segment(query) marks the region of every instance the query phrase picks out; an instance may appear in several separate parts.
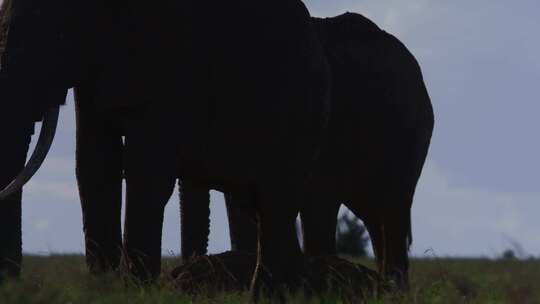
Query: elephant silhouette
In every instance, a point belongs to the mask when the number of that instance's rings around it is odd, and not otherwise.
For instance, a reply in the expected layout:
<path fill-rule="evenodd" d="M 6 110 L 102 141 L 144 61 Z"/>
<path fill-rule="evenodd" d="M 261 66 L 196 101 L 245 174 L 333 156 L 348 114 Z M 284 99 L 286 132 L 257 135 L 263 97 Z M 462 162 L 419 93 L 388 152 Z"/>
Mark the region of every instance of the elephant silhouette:
<path fill-rule="evenodd" d="M 332 18 L 312 18 L 330 64 L 333 78 L 331 95 L 332 105 L 328 134 L 317 165 L 308 182 L 310 191 L 303 199 L 300 213 L 302 222 L 303 246 L 305 254 L 312 256 L 336 254 L 336 226 L 339 207 L 344 204 L 363 220 L 370 234 L 379 272 L 402 288 L 408 288 L 408 249 L 412 241 L 410 213 L 415 189 L 427 155 L 434 124 L 434 113 L 418 62 L 405 46 L 394 36 L 382 30 L 372 21 L 360 14 L 346 13 Z M 208 189 L 188 182 L 181 188 L 182 240 L 182 253 L 186 256 L 205 254 L 208 243 L 209 212 L 208 207 Z M 257 252 L 257 229 L 245 229 L 250 225 L 256 228 L 256 210 L 246 197 L 225 195 L 229 222 L 231 247 L 234 251 Z"/>
<path fill-rule="evenodd" d="M 298 0 L 282 0 L 265 3 L 265 10 L 248 0 L 222 3 L 164 1 L 158 5 L 150 5 L 145 1 L 122 3 L 56 0 L 44 2 L 12 0 L 11 16 L 0 76 L 0 91 L 3 110 L 0 114 L 0 129 L 9 131 L 0 154 L 2 208 L 8 208 L 18 219 L 7 219 L 7 213 L 0 213 L 2 253 L 2 263 L 14 256 L 13 264 L 20 265 L 20 226 L 10 224 L 20 220 L 20 192 L 11 193 L 33 174 L 38 166 L 32 163 L 22 169 L 34 122 L 42 117 L 53 128 L 46 128 L 44 142 L 51 143 L 57 112 L 69 88 L 83 87 L 81 102 L 92 97 L 99 112 L 117 119 L 125 134 L 127 146 L 123 161 L 126 176 L 127 206 L 122 248 L 127 268 L 142 281 L 152 281 L 160 272 L 161 238 L 164 207 L 170 196 L 177 176 L 230 193 L 250 193 L 254 198 L 259 219 L 260 235 L 258 263 L 253 282 L 254 295 L 265 284 L 270 294 L 284 286 L 295 286 L 304 263 L 296 238 L 294 222 L 299 209 L 299 199 L 307 189 L 298 186 L 309 173 L 317 157 L 327 124 L 329 108 L 328 91 L 330 76 L 326 60 L 305 6 Z M 47 149 L 41 141 L 32 159 L 38 163 L 45 158 Z M 111 243 L 119 241 L 117 226 L 111 227 Z M 89 218 L 85 214 L 85 230 L 89 233 Z M 108 226 L 106 217 L 101 225 Z M 10 183 L 16 174 L 15 184 Z"/>

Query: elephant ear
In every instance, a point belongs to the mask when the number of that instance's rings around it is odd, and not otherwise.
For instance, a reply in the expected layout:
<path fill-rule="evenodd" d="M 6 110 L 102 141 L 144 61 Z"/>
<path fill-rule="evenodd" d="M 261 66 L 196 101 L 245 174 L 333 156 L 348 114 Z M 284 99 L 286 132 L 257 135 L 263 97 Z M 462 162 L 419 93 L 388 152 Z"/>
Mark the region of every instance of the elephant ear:
<path fill-rule="evenodd" d="M 11 0 L 4 0 L 0 8 L 0 69 L 2 65 L 2 58 L 6 48 L 7 42 L 7 38 L 9 29 L 9 25 L 11 17 Z"/>

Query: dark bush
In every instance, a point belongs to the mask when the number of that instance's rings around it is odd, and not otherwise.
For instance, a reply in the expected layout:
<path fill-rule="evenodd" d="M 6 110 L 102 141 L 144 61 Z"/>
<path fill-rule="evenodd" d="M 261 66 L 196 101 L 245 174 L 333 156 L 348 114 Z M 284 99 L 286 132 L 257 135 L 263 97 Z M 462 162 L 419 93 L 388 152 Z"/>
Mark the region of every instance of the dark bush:
<path fill-rule="evenodd" d="M 506 249 L 502 254 L 502 259 L 507 260 L 515 260 L 517 258 L 515 252 L 511 249 Z"/>
<path fill-rule="evenodd" d="M 338 220 L 336 235 L 336 247 L 338 254 L 359 257 L 363 257 L 367 256 L 369 243 L 369 238 L 367 235 L 367 230 L 359 220 L 349 212 L 346 212 L 341 215 Z"/>

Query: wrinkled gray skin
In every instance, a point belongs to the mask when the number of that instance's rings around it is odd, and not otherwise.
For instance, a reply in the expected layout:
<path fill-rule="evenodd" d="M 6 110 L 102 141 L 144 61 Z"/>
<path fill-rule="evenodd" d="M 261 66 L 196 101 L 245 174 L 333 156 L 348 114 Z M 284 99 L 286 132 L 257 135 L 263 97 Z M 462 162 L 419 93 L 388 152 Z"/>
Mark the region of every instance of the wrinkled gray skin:
<path fill-rule="evenodd" d="M 410 213 L 414 192 L 427 154 L 433 127 L 433 110 L 418 64 L 414 57 L 397 38 L 381 30 L 363 15 L 348 13 L 337 17 L 324 19 L 313 18 L 324 46 L 333 73 L 332 96 L 333 108 L 330 121 L 329 132 L 317 169 L 311 178 L 309 186 L 311 194 L 301 208 L 304 248 L 306 255 L 315 256 L 336 253 L 335 240 L 337 213 L 342 202 L 363 220 L 369 231 L 380 271 L 403 288 L 408 288 L 408 248 L 412 240 Z M 245 229 L 248 225 L 256 226 L 255 211 L 246 208 L 245 198 L 227 196 L 226 200 L 233 250 L 256 252 L 256 229 Z M 189 231 L 192 239 L 200 240 L 191 248 L 184 251 L 202 255 L 206 252 L 208 219 L 206 205 L 195 199 L 207 200 L 207 189 L 195 189 L 186 188 L 181 209 L 198 208 L 204 211 L 183 214 L 183 218 L 189 218 L 192 225 L 181 225 L 183 237 Z M 188 194 L 189 190 L 200 192 Z M 191 214 L 200 216 L 197 220 Z"/>
<path fill-rule="evenodd" d="M 295 232 L 295 221 L 305 189 L 299 186 L 309 173 L 319 151 L 326 125 L 329 104 L 326 98 L 329 78 L 326 61 L 304 5 L 296 0 L 269 1 L 264 4 L 243 0 L 232 3 L 203 3 L 196 1 L 165 1 L 153 6 L 144 1 L 113 3 L 107 1 L 13 0 L 13 13 L 0 78 L 0 91 L 3 110 L 0 114 L 1 129 L 10 131 L 0 152 L 0 168 L 11 168 L 2 172 L 0 189 L 14 177 L 27 151 L 34 121 L 50 106 L 63 103 L 67 88 L 80 87 L 80 105 L 89 100 L 95 101 L 98 114 L 118 122 L 126 136 L 127 148 L 123 159 L 127 184 L 126 220 L 122 246 L 129 271 L 143 281 L 157 277 L 160 271 L 161 237 L 164 207 L 172 192 L 175 178 L 234 194 L 247 195 L 257 212 L 259 230 L 258 263 L 253 282 L 255 292 L 264 284 L 270 292 L 282 285 L 294 286 L 303 263 Z M 95 225 L 110 227 L 97 232 L 93 242 L 118 242 L 119 232 L 115 215 L 104 217 L 91 216 L 101 209 L 83 203 L 85 232 L 94 231 Z M 5 214 L 0 214 L 1 230 L 20 238 L 20 226 L 5 226 Z M 106 173 L 108 161 L 96 156 L 96 169 Z M 20 214 L 20 194 L 8 200 Z M 10 250 L 20 253 L 20 243 L 10 243 Z M 114 168 L 111 180 L 119 181 L 118 170 Z M 98 238 L 106 232 L 112 236 L 106 240 Z M 109 192 L 118 196 L 117 188 Z M 85 170 L 78 168 L 79 176 Z"/>

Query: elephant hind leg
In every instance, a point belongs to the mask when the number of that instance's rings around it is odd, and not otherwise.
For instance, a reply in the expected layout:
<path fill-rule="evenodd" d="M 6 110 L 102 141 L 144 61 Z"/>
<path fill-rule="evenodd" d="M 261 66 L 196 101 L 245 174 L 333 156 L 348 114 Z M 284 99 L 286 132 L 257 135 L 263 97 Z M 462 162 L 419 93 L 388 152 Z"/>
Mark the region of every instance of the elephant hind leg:
<path fill-rule="evenodd" d="M 169 175 L 156 171 L 154 166 L 147 161 L 133 155 L 138 153 L 131 151 L 131 141 L 128 141 L 127 166 L 126 170 L 127 176 L 127 186 L 125 223 L 124 230 L 124 251 L 125 266 L 134 277 L 144 283 L 154 281 L 159 276 L 161 269 L 161 252 L 162 230 L 165 206 L 173 192 L 175 181 L 173 169 Z"/>
<path fill-rule="evenodd" d="M 408 274 L 409 264 L 408 253 L 411 242 L 411 216 L 410 209 L 412 198 L 406 195 L 401 197 L 393 195 L 390 197 L 384 198 L 379 206 L 367 211 L 365 206 L 360 211 L 353 206 L 349 207 L 355 214 L 363 219 L 370 236 L 373 248 L 377 262 L 378 270 L 385 278 L 395 283 L 400 290 L 407 290 L 409 285 Z"/>
<path fill-rule="evenodd" d="M 302 208 L 300 213 L 302 222 L 303 250 L 305 255 L 309 256 L 336 255 L 336 237 L 337 215 L 339 210 L 340 204 L 329 200 L 322 200 L 312 199 Z"/>
<path fill-rule="evenodd" d="M 257 216 L 255 208 L 253 205 L 254 198 L 250 195 L 240 194 L 229 195 L 231 194 L 225 194 L 225 200 L 229 225 L 231 244 L 231 250 L 252 253 L 256 253 L 257 251 L 258 240 L 257 225 Z"/>
<path fill-rule="evenodd" d="M 180 195 L 181 236 L 181 255 L 184 262 L 194 256 L 201 256 L 207 253 L 210 219 L 210 210 L 209 206 L 210 202 L 209 190 L 207 186 L 203 186 L 188 179 L 184 179 L 178 182 Z"/>
<path fill-rule="evenodd" d="M 385 219 L 382 224 L 382 228 L 384 237 L 383 258 L 382 264 L 383 268 L 383 273 L 387 279 L 392 281 L 402 290 L 407 290 L 409 287 L 409 281 L 408 274 L 409 264 L 408 255 L 411 238 L 410 232 L 411 228 L 410 209 L 408 210 L 402 210 L 396 214 L 392 214 Z"/>
<path fill-rule="evenodd" d="M 281 298 L 285 289 L 292 290 L 299 286 L 301 271 L 303 268 L 304 262 L 296 234 L 296 218 L 299 211 L 297 207 L 297 201 L 294 192 L 281 191 L 275 191 L 280 187 L 275 187 L 270 191 L 262 193 L 257 199 L 257 210 L 259 230 L 259 246 L 257 264 L 251 288 L 252 297 L 258 298 L 262 290 L 268 293 L 271 297 L 276 296 Z"/>
<path fill-rule="evenodd" d="M 165 206 L 173 192 L 174 186 L 174 176 L 167 177 L 148 169 L 135 169 L 133 165 L 127 165 L 127 185 L 126 208 L 124 232 L 124 260 L 125 266 L 134 277 L 144 283 L 154 281 L 159 276 L 161 269 L 161 252 L 162 230 Z"/>

